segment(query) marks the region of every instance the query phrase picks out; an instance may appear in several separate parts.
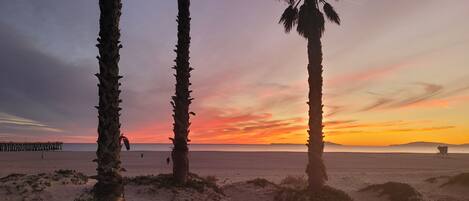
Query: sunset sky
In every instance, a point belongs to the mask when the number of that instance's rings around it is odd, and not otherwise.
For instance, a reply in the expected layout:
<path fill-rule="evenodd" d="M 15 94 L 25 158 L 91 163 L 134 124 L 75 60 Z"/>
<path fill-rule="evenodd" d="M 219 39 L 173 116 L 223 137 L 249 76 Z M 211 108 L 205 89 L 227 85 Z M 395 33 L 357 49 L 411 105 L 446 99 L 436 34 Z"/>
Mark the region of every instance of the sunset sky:
<path fill-rule="evenodd" d="M 328 22 L 323 39 L 324 63 L 324 100 L 326 141 L 350 145 L 385 145 L 421 141 L 434 141 L 459 144 L 469 143 L 469 14 L 469 0 L 442 1 L 438 0 L 341 0 L 332 2 L 342 19 L 341 27 Z M 307 67 L 306 41 L 296 33 L 285 34 L 278 20 L 286 5 L 278 0 L 193 0 L 191 7 L 191 64 L 195 69 L 191 77 L 194 100 L 191 110 L 198 114 L 193 117 L 190 136 L 192 143 L 304 143 L 307 137 Z M 0 141 L 38 141 L 57 140 L 67 142 L 95 142 L 97 122 L 97 79 L 93 76 L 98 70 L 96 41 L 98 30 L 99 9 L 96 0 L 5 0 L 0 3 Z M 175 57 L 177 1 L 161 0 L 123 0 L 123 14 L 121 20 L 122 45 L 120 66 L 122 76 L 122 131 L 135 143 L 169 143 L 168 137 L 172 136 L 172 124 L 170 98 L 174 92 L 173 61 Z"/>

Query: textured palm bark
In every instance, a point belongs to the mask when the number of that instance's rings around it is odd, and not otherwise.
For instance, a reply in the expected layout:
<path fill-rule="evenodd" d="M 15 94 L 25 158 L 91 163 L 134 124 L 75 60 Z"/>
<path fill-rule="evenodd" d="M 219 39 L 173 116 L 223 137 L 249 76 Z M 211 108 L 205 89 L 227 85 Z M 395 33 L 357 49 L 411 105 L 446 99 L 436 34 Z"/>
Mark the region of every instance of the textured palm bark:
<path fill-rule="evenodd" d="M 323 81 L 322 74 L 323 70 L 322 61 L 322 49 L 320 37 L 320 33 L 315 36 L 308 37 L 308 56 L 309 62 L 308 66 L 309 102 L 308 101 L 309 109 L 309 120 L 308 124 L 309 128 L 308 132 L 309 136 L 308 143 L 308 164 L 306 170 L 308 177 L 308 187 L 311 192 L 319 192 L 327 179 L 327 175 L 324 163 L 322 158 L 324 146 L 322 117 L 323 113 L 322 94 L 322 89 Z"/>
<path fill-rule="evenodd" d="M 120 58 L 119 51 L 121 47 L 119 39 L 120 37 L 119 23 L 122 5 L 120 0 L 99 0 L 100 12 L 100 29 L 97 47 L 99 50 L 99 73 L 95 75 L 98 77 L 99 82 L 98 86 L 99 90 L 99 106 L 97 106 L 99 123 L 98 124 L 98 148 L 96 153 L 98 166 L 97 169 L 97 182 L 94 187 L 94 199 L 98 201 L 124 201 L 124 193 L 123 180 L 120 174 L 120 155 L 121 145 L 119 140 L 120 132 L 119 112 L 121 109 L 119 105 L 121 101 L 119 97 L 120 92 L 119 88 L 121 76 L 119 76 L 119 70 L 118 63 Z"/>
<path fill-rule="evenodd" d="M 189 170 L 188 147 L 188 138 L 190 122 L 189 113 L 189 106 L 192 100 L 190 96 L 191 91 L 189 90 L 190 82 L 190 72 L 192 69 L 189 62 L 190 32 L 190 13 L 189 9 L 190 5 L 190 0 L 178 0 L 178 14 L 177 18 L 178 26 L 178 39 L 175 52 L 177 53 L 175 69 L 176 69 L 176 93 L 172 98 L 174 126 L 173 130 L 174 134 L 172 155 L 173 165 L 173 175 L 178 183 L 185 184 L 187 181 Z"/>

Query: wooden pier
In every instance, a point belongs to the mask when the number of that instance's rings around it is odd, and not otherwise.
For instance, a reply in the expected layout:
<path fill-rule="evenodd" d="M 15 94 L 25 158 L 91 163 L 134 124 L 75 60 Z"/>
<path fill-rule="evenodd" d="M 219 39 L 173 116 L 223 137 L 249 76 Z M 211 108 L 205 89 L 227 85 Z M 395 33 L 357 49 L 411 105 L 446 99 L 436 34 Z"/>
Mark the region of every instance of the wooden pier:
<path fill-rule="evenodd" d="M 51 151 L 62 150 L 63 144 L 62 142 L 0 142 L 0 152 L 8 152 L 29 151 Z"/>

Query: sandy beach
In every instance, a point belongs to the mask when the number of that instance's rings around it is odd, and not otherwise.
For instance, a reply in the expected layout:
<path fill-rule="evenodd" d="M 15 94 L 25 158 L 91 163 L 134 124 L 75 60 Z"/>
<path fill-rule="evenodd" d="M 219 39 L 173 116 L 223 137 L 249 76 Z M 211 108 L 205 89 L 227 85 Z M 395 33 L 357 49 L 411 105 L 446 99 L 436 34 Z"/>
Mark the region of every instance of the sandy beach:
<path fill-rule="evenodd" d="M 425 180 L 433 177 L 452 176 L 469 171 L 469 154 L 451 154 L 445 157 L 434 154 L 386 153 L 325 153 L 324 156 L 329 175 L 328 185 L 345 191 L 357 200 L 362 200 L 363 195 L 357 191 L 371 184 L 377 184 L 392 181 L 406 183 L 414 187 L 429 200 L 459 200 L 464 201 L 469 200 L 469 194 L 465 192 L 446 191 Z M 218 180 L 218 184 L 222 186 L 257 178 L 264 178 L 277 183 L 287 176 L 303 176 L 306 163 L 306 153 L 290 152 L 286 153 L 278 152 L 190 152 L 190 165 L 191 171 L 202 176 L 215 176 Z M 8 153 L 0 153 L 0 178 L 13 173 L 35 174 L 54 171 L 60 169 L 72 169 L 90 176 L 95 174 L 95 165 L 92 161 L 95 156 L 95 152 L 46 152 L 43 159 L 41 159 L 41 152 L 12 152 Z M 170 173 L 172 168 L 166 162 L 169 152 L 135 152 L 122 152 L 122 165 L 126 170 L 124 176 L 131 176 Z"/>

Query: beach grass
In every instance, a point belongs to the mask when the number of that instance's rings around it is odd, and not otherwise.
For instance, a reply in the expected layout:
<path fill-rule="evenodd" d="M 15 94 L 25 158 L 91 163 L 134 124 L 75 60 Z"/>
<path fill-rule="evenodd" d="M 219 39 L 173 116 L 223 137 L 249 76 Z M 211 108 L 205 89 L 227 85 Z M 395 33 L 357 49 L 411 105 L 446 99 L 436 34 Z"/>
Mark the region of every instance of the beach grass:
<path fill-rule="evenodd" d="M 373 184 L 366 187 L 358 191 L 361 192 L 377 192 L 379 197 L 386 196 L 388 197 L 390 201 L 423 201 L 422 196 L 417 190 L 408 184 L 404 183 L 394 182 L 386 182 L 388 183 L 380 184 Z"/>

